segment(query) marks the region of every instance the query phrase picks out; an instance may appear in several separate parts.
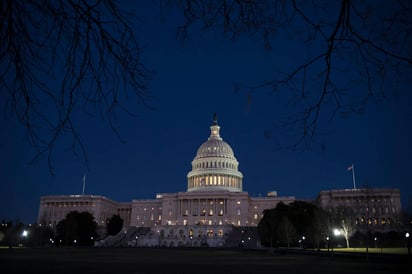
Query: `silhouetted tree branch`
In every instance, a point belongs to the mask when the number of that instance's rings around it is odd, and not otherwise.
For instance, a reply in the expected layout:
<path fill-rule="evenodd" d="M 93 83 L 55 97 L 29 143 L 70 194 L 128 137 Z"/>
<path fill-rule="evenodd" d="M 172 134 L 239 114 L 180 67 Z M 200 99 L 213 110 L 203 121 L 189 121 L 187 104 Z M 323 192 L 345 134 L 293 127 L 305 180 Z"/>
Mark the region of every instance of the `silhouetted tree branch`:
<path fill-rule="evenodd" d="M 300 134 L 288 147 L 295 148 L 300 147 L 309 148 L 313 143 L 321 120 L 328 120 L 337 114 L 362 113 L 367 103 L 372 99 L 382 100 L 396 93 L 398 83 L 406 80 L 412 69 L 412 5 L 410 1 L 354 1 L 348 0 L 334 1 L 292 1 L 226 0 L 220 1 L 204 0 L 178 1 L 177 7 L 181 7 L 185 21 L 178 29 L 178 36 L 184 41 L 189 36 L 192 29 L 200 28 L 206 30 L 221 31 L 224 36 L 234 39 L 245 34 L 261 40 L 265 48 L 270 49 L 278 37 L 296 40 L 305 46 L 307 53 L 295 53 L 301 59 L 290 69 L 280 72 L 278 77 L 263 82 L 254 86 L 236 85 L 236 89 L 245 88 L 249 96 L 258 90 L 270 88 L 275 92 L 284 91 L 291 95 L 293 104 L 298 106 L 301 111 L 292 114 L 279 124 L 287 130 L 298 130 Z"/>
<path fill-rule="evenodd" d="M 57 1 L 27 0 L 5 0 L 0 2 L 0 96 L 4 98 L 5 115 L 15 116 L 25 127 L 28 140 L 38 150 L 33 161 L 46 153 L 50 170 L 53 173 L 52 156 L 57 141 L 64 135 L 69 135 L 72 141 L 71 149 L 75 152 L 79 151 L 87 164 L 86 151 L 76 126 L 75 112 L 81 110 L 88 114 L 99 113 L 106 120 L 117 135 L 116 115 L 120 110 L 133 114 L 126 103 L 134 100 L 139 103 L 144 103 L 148 96 L 145 87 L 150 74 L 141 62 L 140 48 L 134 32 L 130 14 L 121 11 L 113 1 L 61 0 Z"/>

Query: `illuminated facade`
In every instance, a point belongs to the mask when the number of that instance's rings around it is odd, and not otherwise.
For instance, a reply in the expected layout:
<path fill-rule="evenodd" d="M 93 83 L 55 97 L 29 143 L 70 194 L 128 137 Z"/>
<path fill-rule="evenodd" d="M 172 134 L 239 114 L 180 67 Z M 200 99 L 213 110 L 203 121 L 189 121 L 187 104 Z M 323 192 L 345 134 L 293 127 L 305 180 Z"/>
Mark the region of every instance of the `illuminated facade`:
<path fill-rule="evenodd" d="M 141 236 L 139 240 L 135 239 L 135 245 L 165 245 L 169 246 L 184 245 L 191 245 L 200 246 L 202 241 L 207 241 L 208 245 L 217 246 L 224 245 L 225 236 L 229 234 L 234 227 L 256 227 L 262 217 L 263 210 L 275 207 L 277 203 L 282 202 L 288 204 L 296 200 L 292 197 L 277 197 L 276 192 L 269 192 L 266 197 L 250 197 L 248 193 L 243 190 L 243 175 L 238 169 L 239 163 L 234 155 L 232 148 L 220 136 L 220 127 L 215 118 L 210 128 L 211 132 L 210 136 L 199 148 L 195 157 L 192 162 L 192 169 L 187 175 L 187 192 L 157 194 L 155 199 L 134 200 L 130 203 L 118 203 L 101 196 L 85 195 L 45 196 L 41 198 L 38 222 L 53 226 L 69 212 L 74 210 L 91 212 L 98 224 L 103 225 L 106 219 L 115 214 L 120 214 L 124 221 L 124 225 L 131 231 L 141 228 L 148 228 L 151 232 L 145 237 Z"/>
<path fill-rule="evenodd" d="M 118 203 L 103 196 L 95 195 L 57 195 L 53 196 L 45 196 L 41 197 L 37 223 L 43 225 L 47 225 L 54 228 L 60 220 L 64 219 L 69 212 L 74 211 L 82 212 L 86 211 L 90 213 L 94 216 L 94 220 L 97 222 L 98 226 L 105 226 L 106 220 L 116 214 L 120 215 L 126 225 L 130 222 L 131 203 Z"/>
<path fill-rule="evenodd" d="M 337 208 L 343 208 L 347 207 L 352 209 L 354 214 L 354 222 L 357 226 L 357 230 L 365 230 L 367 229 L 379 231 L 384 231 L 395 230 L 401 225 L 401 210 L 400 193 L 399 189 L 387 188 L 362 188 L 360 189 L 345 189 L 321 191 L 316 200 L 318 206 L 326 210 L 331 211 Z"/>

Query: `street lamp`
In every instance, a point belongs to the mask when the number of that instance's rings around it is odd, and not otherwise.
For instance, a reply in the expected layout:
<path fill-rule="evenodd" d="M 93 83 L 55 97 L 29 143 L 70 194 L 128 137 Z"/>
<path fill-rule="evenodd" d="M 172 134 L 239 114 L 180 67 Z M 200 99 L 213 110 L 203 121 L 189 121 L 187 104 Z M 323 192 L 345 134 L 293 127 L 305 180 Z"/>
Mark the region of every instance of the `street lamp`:
<path fill-rule="evenodd" d="M 28 231 L 27 230 L 23 230 L 22 235 L 22 237 L 26 238 L 28 235 Z"/>
<path fill-rule="evenodd" d="M 341 235 L 341 231 L 340 230 L 335 228 L 333 231 L 334 235 L 336 236 L 340 236 Z"/>
<path fill-rule="evenodd" d="M 411 247 L 410 240 L 410 236 L 409 232 L 406 232 L 405 235 L 408 252 L 409 257 L 411 254 Z"/>
<path fill-rule="evenodd" d="M 327 249 L 329 253 L 329 247 L 330 249 L 329 244 L 329 240 L 330 240 L 329 236 L 326 237 L 327 245 Z"/>
<path fill-rule="evenodd" d="M 28 230 L 23 230 L 21 235 L 23 239 L 23 241 L 21 245 L 26 242 L 26 239 L 28 235 Z"/>
<path fill-rule="evenodd" d="M 334 230 L 333 228 L 333 233 L 335 237 L 336 238 L 340 236 L 341 234 L 341 230 L 337 228 L 335 228 Z M 333 251 L 333 242 L 332 244 L 332 253 Z M 334 241 L 337 242 L 337 241 L 338 240 Z"/>
<path fill-rule="evenodd" d="M 298 242 L 302 248 L 305 249 L 305 236 L 302 236 L 301 239 L 300 238 Z"/>

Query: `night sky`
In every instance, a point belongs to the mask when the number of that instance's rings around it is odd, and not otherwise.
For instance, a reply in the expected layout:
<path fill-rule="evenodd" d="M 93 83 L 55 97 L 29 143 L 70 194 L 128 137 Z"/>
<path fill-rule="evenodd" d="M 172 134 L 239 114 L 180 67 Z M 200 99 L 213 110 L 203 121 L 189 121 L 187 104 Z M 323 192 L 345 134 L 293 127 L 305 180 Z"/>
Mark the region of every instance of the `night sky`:
<path fill-rule="evenodd" d="M 154 198 L 156 194 L 185 191 L 187 187 L 186 175 L 191 169 L 191 163 L 199 147 L 209 136 L 214 113 L 217 113 L 221 136 L 232 148 L 239 163 L 239 170 L 244 174 L 243 189 L 253 196 L 264 195 L 269 191 L 276 190 L 279 196 L 294 196 L 298 199 L 315 199 L 320 190 L 352 188 L 352 173 L 346 169 L 354 162 L 357 186 L 400 188 L 402 207 L 410 210 L 412 206 L 412 186 L 410 174 L 412 159 L 411 139 L 412 97 L 409 85 L 400 86 L 398 94 L 384 100 L 369 103 L 362 114 L 337 115 L 332 119 L 326 118 L 321 121 L 315 141 L 309 150 L 284 149 L 291 137 L 276 126 L 282 118 L 299 110 L 269 89 L 262 89 L 253 93 L 235 89 L 236 84 L 256 85 L 274 77 L 281 71 L 286 71 L 299 61 L 297 56 L 304 48 L 282 36 L 273 38 L 272 50 L 265 50 L 261 42 L 242 36 L 233 42 L 213 32 L 192 34 L 183 46 L 176 38 L 177 15 L 170 13 L 160 14 L 156 4 L 148 4 L 135 10 L 141 20 L 136 30 L 142 46 L 143 61 L 152 72 L 148 90 L 152 96 L 147 102 L 149 106 L 136 105 L 137 118 L 124 114 L 117 116 L 121 141 L 99 115 L 92 117 L 79 113 L 75 122 L 87 151 L 88 169 L 80 155 L 76 156 L 69 148 L 71 139 L 62 136 L 53 154 L 54 177 L 50 173 L 45 156 L 33 164 L 27 164 L 36 152 L 26 141 L 23 128 L 13 118 L 1 116 L 0 125 L 0 219 L 19 220 L 27 223 L 36 221 L 40 196 L 48 195 L 82 194 L 82 177 L 86 174 L 86 194 L 102 195 L 119 202 L 129 202 L 133 199 Z M 348 77 L 342 74 L 342 81 Z"/>

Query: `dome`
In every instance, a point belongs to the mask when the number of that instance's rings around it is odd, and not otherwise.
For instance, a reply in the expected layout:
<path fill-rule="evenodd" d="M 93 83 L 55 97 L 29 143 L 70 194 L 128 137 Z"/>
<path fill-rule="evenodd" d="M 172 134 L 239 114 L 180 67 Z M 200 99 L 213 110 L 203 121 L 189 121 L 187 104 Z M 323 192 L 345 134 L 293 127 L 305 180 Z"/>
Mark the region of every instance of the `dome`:
<path fill-rule="evenodd" d="M 243 175 L 238 170 L 238 166 L 239 164 L 230 145 L 224 141 L 220 136 L 220 126 L 217 124 L 216 115 L 214 121 L 211 127 L 211 135 L 199 148 L 195 157 L 192 162 L 192 171 L 189 172 L 187 176 L 188 180 L 188 191 L 209 190 L 217 190 L 242 191 L 242 181 Z"/>
<path fill-rule="evenodd" d="M 235 159 L 233 151 L 229 144 L 228 144 L 220 138 L 219 139 L 214 137 L 215 136 L 211 136 L 207 141 L 202 144 L 199 148 L 195 159 L 198 159 L 208 157 L 221 157 L 226 158 Z"/>

